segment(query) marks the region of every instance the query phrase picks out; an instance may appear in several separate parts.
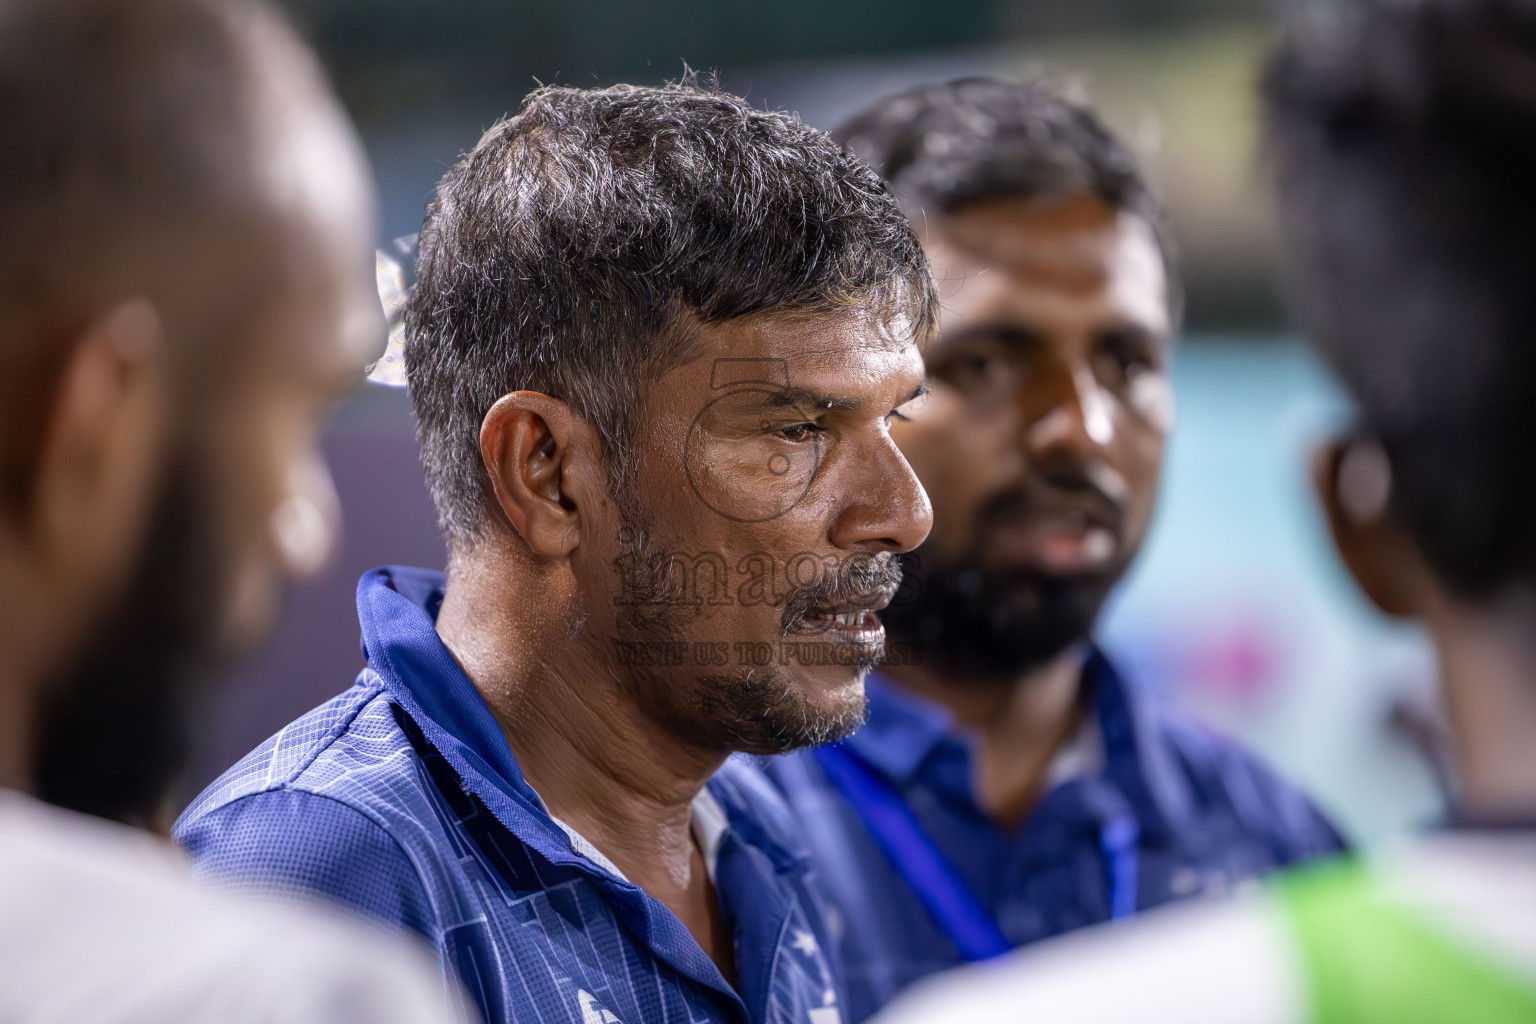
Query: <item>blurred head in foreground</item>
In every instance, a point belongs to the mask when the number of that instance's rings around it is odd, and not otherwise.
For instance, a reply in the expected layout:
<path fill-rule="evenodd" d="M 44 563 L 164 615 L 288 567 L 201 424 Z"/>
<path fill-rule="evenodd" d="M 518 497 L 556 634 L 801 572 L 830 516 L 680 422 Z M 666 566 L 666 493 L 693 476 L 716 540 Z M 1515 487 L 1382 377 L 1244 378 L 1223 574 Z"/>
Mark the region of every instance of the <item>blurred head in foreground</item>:
<path fill-rule="evenodd" d="M 1304 327 L 1354 395 L 1359 415 L 1354 432 L 1323 448 L 1315 461 L 1315 482 L 1339 549 L 1364 591 L 1385 611 L 1423 619 L 1438 644 L 1453 722 L 1460 734 L 1464 801 L 1488 811 L 1536 811 L 1536 776 L 1529 768 L 1536 729 L 1536 327 L 1536 6 L 1502 0 L 1377 4 L 1351 14 L 1298 23 L 1274 59 L 1266 77 L 1268 139 L 1277 166 L 1292 283 Z"/>
<path fill-rule="evenodd" d="M 1174 318 L 1170 261 L 1159 208 L 1128 150 L 1087 110 L 1042 83 L 967 79 L 890 96 L 834 133 L 887 179 L 917 228 L 939 286 L 939 338 L 926 354 L 933 392 L 893 433 L 934 501 L 934 529 L 920 553 L 908 560 L 911 580 L 886 617 L 893 636 L 917 645 L 924 660 L 977 682 L 1008 685 L 1087 638 L 1100 608 L 1142 543 L 1152 511 L 1172 402 L 1167 375 L 1169 338 Z"/>
<path fill-rule="evenodd" d="M 515 116 L 493 127 L 441 183 L 422 230 L 417 283 L 407 313 L 406 361 L 430 488 L 452 552 L 439 628 L 474 678 L 553 665 L 570 678 L 615 680 L 624 707 L 712 754 L 740 748 L 765 753 L 823 742 L 861 720 L 864 673 L 884 648 L 879 613 L 900 578 L 893 555 L 919 544 L 929 527 L 928 501 L 887 431 L 923 384 L 921 349 L 933 316 L 930 278 L 913 232 L 878 176 L 790 114 L 758 110 L 728 94 L 686 83 L 660 88 L 538 89 Z M 488 643 L 524 652 L 523 661 L 476 661 Z M 803 638 L 811 655 L 785 664 L 785 639 Z M 492 628 L 489 608 L 509 612 Z"/>
<path fill-rule="evenodd" d="M 154 819 L 185 756 L 201 682 L 208 669 L 266 632 L 284 573 L 314 569 L 327 555 L 335 520 L 335 497 L 316 446 L 321 410 L 350 387 L 381 337 L 371 266 L 371 198 L 359 147 L 307 50 L 265 6 L 204 0 L 3 0 L 0 4 L 0 361 L 0 649 L 6 653 L 0 692 L 0 781 L 71 808 L 140 824 Z"/>

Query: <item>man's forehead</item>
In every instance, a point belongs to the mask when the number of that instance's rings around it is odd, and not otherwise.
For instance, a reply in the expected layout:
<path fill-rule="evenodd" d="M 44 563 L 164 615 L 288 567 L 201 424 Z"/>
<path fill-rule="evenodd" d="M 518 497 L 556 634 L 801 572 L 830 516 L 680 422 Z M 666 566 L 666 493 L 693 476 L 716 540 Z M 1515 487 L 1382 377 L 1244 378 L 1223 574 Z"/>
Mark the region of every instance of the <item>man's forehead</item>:
<path fill-rule="evenodd" d="M 300 331 L 290 340 L 303 350 L 291 355 L 310 375 L 361 377 L 361 368 L 383 354 L 385 331 L 375 281 L 373 190 L 360 147 L 350 128 L 327 98 L 319 95 L 307 110 L 290 102 L 284 110 L 274 112 L 260 174 L 287 267 L 283 301 L 314 316 L 314 331 Z"/>
<path fill-rule="evenodd" d="M 921 387 L 924 372 L 921 349 L 908 330 L 904 333 L 885 318 L 859 310 L 825 315 L 751 316 L 697 327 L 695 357 L 665 374 L 659 384 L 667 390 L 678 389 L 678 397 L 691 392 L 757 394 L 762 409 L 792 408 L 803 414 L 813 409 L 862 411 L 877 408 L 882 416 Z"/>
<path fill-rule="evenodd" d="M 974 270 L 979 267 L 1013 275 L 1069 278 L 1102 276 L 1121 251 L 1129 247 L 1157 247 L 1155 236 L 1144 218 L 1114 209 L 1093 195 L 1078 193 L 1059 198 L 1027 199 L 1003 197 L 973 202 L 950 213 L 933 215 L 922 228 L 922 243 L 941 282 L 954 270 Z"/>
<path fill-rule="evenodd" d="M 833 367 L 864 362 L 884 362 L 919 350 L 913 320 L 905 311 L 862 309 L 827 314 L 800 312 L 759 314 L 701 326 L 698 333 L 700 355 L 706 360 L 719 360 L 765 358 L 787 360 L 807 371 L 818 366 Z"/>
<path fill-rule="evenodd" d="M 1169 321 L 1166 271 L 1156 236 L 1145 218 L 1115 210 L 1092 195 L 1081 194 L 1054 200 L 997 199 L 973 203 L 953 213 L 934 218 L 923 230 L 923 244 L 936 278 L 941 312 L 946 328 L 960 320 L 1043 306 L 1093 304 L 1107 312 L 1143 322 L 1149 329 L 1166 330 Z"/>

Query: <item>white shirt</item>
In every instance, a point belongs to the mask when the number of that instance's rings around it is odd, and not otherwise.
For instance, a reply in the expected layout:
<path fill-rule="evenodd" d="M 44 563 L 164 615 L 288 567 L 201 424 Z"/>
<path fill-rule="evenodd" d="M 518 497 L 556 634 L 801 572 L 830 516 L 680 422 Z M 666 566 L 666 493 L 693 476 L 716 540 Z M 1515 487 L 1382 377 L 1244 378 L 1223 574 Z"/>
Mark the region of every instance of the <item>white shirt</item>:
<path fill-rule="evenodd" d="M 365 1024 L 446 1024 L 466 1019 L 453 1007 L 466 1005 L 414 943 L 316 909 L 206 891 L 195 884 L 175 847 L 147 833 L 51 807 L 12 791 L 0 790 L 0 1020 L 7 1024 L 182 1024 L 276 1024 Z"/>
<path fill-rule="evenodd" d="M 712 884 L 715 880 L 720 847 L 729 828 L 726 813 L 707 788 L 702 788 L 692 801 L 690 827 L 692 836 L 704 860 L 707 875 Z M 552 821 L 566 833 L 574 851 L 623 881 L 633 883 L 608 857 L 584 836 L 560 818 L 550 815 Z M 543 805 L 548 814 L 547 805 Z"/>
<path fill-rule="evenodd" d="M 919 984 L 875 1018 L 870 1024 L 1305 1024 L 1311 1017 L 1304 969 L 1297 943 L 1278 904 L 1263 893 L 1237 898 L 1185 903 L 1152 911 L 1131 922 L 1102 925 L 1028 947 L 994 961 L 952 971 Z M 1380 864 L 1379 871 L 1392 897 L 1434 921 L 1445 933 L 1512 969 L 1536 980 L 1536 840 L 1526 835 L 1450 834 L 1421 842 Z"/>

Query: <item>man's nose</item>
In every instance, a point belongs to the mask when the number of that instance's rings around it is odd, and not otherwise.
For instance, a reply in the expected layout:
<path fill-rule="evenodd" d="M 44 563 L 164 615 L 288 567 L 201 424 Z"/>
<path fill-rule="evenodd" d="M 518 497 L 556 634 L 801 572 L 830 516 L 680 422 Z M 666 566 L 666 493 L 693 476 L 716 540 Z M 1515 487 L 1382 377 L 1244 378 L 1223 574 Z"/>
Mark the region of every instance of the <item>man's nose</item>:
<path fill-rule="evenodd" d="M 861 454 L 851 460 L 853 469 L 848 478 L 848 499 L 834 521 L 829 540 L 839 549 L 871 553 L 909 551 L 923 542 L 932 527 L 932 508 L 925 490 L 903 455 L 888 434 L 882 434 L 875 452 Z"/>
<path fill-rule="evenodd" d="M 1024 414 L 1025 442 L 1030 455 L 1037 460 L 1053 454 L 1068 454 L 1084 461 L 1097 455 L 1113 441 L 1115 431 L 1110 400 L 1089 366 L 1081 364 L 1074 366 L 1061 366 L 1053 373 L 1035 378 L 1019 395 Z"/>

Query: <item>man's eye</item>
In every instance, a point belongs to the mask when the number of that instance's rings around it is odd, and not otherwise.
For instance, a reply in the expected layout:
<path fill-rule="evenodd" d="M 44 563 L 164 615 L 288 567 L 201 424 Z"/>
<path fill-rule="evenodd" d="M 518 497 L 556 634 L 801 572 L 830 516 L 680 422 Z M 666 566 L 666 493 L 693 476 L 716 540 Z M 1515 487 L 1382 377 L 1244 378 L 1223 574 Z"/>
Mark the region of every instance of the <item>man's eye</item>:
<path fill-rule="evenodd" d="M 1154 368 L 1152 362 L 1143 352 L 1130 347 L 1118 346 L 1105 351 L 1104 356 L 1108 361 L 1113 379 L 1129 382 L 1141 374 Z"/>
<path fill-rule="evenodd" d="M 980 394 L 989 391 L 998 381 L 1002 364 L 994 353 L 981 351 L 959 353 L 934 370 L 934 375 L 954 387 L 971 394 Z"/>
<path fill-rule="evenodd" d="M 995 361 L 987 354 L 970 354 L 961 359 L 957 368 L 958 374 L 961 380 L 971 383 L 980 383 L 985 381 L 993 369 Z"/>
<path fill-rule="evenodd" d="M 792 442 L 802 442 L 809 439 L 813 434 L 819 432 L 821 428 L 814 424 L 805 422 L 786 425 L 778 428 L 778 433 L 786 439 Z"/>
<path fill-rule="evenodd" d="M 1097 339 L 1096 350 L 1099 371 L 1105 383 L 1129 383 L 1147 372 L 1162 372 L 1162 343 L 1155 336 L 1136 330 L 1109 330 Z"/>

